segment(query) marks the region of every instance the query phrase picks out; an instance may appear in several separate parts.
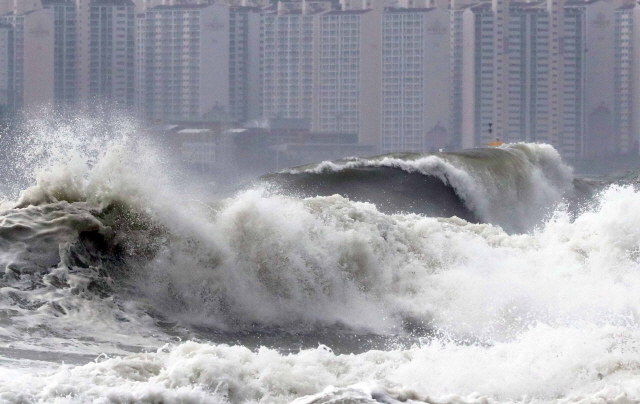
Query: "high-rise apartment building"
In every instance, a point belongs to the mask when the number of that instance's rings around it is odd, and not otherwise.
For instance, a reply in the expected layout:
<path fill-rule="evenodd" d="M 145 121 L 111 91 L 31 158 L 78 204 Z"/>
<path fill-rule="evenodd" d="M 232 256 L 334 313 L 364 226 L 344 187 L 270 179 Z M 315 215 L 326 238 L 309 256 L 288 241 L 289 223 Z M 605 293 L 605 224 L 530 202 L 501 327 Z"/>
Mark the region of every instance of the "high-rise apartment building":
<path fill-rule="evenodd" d="M 463 24 L 464 8 L 454 7 L 450 12 L 450 44 L 449 55 L 451 66 L 449 81 L 450 101 L 449 127 L 450 133 L 450 141 L 453 148 L 462 148 L 463 118 L 463 49 L 464 37 Z"/>
<path fill-rule="evenodd" d="M 88 57 L 88 82 L 88 100 L 90 104 L 95 102 L 121 108 L 130 108 L 134 106 L 135 92 L 135 4 L 130 0 L 92 0 L 89 4 L 89 13 L 88 17 L 89 35 L 88 52 L 83 56 Z"/>
<path fill-rule="evenodd" d="M 237 2 L 225 2 L 216 6 L 217 14 L 217 33 L 216 46 L 221 46 L 226 41 L 228 48 L 224 53 L 203 43 L 202 53 L 191 54 L 189 58 L 191 65 L 201 65 L 203 75 L 198 82 L 208 86 L 210 78 L 214 80 L 218 92 L 227 91 L 227 95 L 216 98 L 214 107 L 220 112 L 237 122 L 242 122 L 261 117 L 260 78 L 260 9 L 246 0 Z M 148 17 L 149 13 L 158 13 L 164 6 L 165 14 L 172 10 L 177 14 L 210 7 L 215 2 L 208 0 L 149 0 L 144 2 L 138 1 L 139 8 L 145 11 L 139 15 L 138 45 L 137 58 L 140 62 L 137 67 L 137 76 L 142 80 L 147 80 L 145 85 L 141 80 L 137 91 L 140 102 L 138 108 L 141 116 L 151 117 L 150 112 L 144 110 L 154 102 L 147 94 L 153 93 L 158 83 L 153 84 L 148 75 L 150 66 L 159 63 L 148 58 L 155 54 L 150 44 L 151 37 L 155 35 L 153 29 L 149 28 L 152 21 Z M 199 47 L 200 35 L 183 36 L 174 30 L 166 33 L 187 47 Z M 222 79 L 223 70 L 218 71 L 214 79 L 206 73 L 214 66 L 202 64 L 212 60 L 212 52 L 216 52 L 215 63 L 218 67 L 224 64 L 229 77 Z M 203 113 L 192 111 L 177 111 L 173 116 L 185 119 L 203 115 Z M 193 24 L 187 31 L 199 32 L 205 28 Z M 174 59 L 181 55 L 174 52 Z M 176 51 L 183 47 L 176 47 Z"/>
<path fill-rule="evenodd" d="M 76 4 L 74 0 L 42 0 L 42 4 L 45 9 L 52 10 L 54 19 L 54 101 L 59 110 L 73 109 L 77 106 L 79 97 L 78 90 L 78 22 L 76 12 Z"/>
<path fill-rule="evenodd" d="M 631 151 L 633 147 L 637 147 L 638 137 L 635 131 L 638 127 L 634 127 L 634 112 L 638 109 L 635 105 L 640 99 L 634 92 L 634 69 L 638 63 L 633 59 L 637 59 L 637 49 L 634 42 L 634 30 L 639 28 L 636 21 L 636 4 L 620 6 L 614 11 L 614 79 L 613 126 L 613 142 L 615 146 L 614 152 L 626 154 Z"/>
<path fill-rule="evenodd" d="M 552 144 L 568 157 L 577 157 L 582 155 L 585 126 L 584 102 L 585 84 L 584 8 L 570 4 L 562 5 L 561 17 L 553 16 L 558 5 L 550 0 L 503 4 L 497 2 L 463 6 L 453 12 L 453 29 L 459 31 L 451 34 L 463 44 L 454 55 L 453 67 L 462 65 L 462 74 L 452 74 L 452 88 L 462 90 L 453 92 L 452 108 L 462 104 L 462 111 L 454 110 L 451 114 L 461 117 L 462 147 L 486 146 L 492 140 L 545 142 Z"/>
<path fill-rule="evenodd" d="M 53 56 L 53 95 L 47 98 L 47 103 L 54 103 L 60 111 L 82 109 L 86 106 L 105 103 L 111 106 L 129 108 L 134 105 L 134 60 L 135 22 L 134 3 L 130 0 L 12 0 L 0 6 L 13 11 L 9 15 L 17 16 L 45 12 L 53 18 L 51 32 L 53 43 L 49 48 Z M 34 59 L 34 66 L 42 65 L 40 59 L 46 60 L 46 55 Z M 40 98 L 45 99 L 46 90 Z M 15 63 L 21 63 L 19 57 Z"/>
<path fill-rule="evenodd" d="M 357 10 L 339 10 L 327 12 L 318 16 L 317 47 L 317 84 L 314 96 L 314 112 L 312 122 L 312 129 L 322 132 L 349 133 L 358 134 L 361 143 L 379 146 L 380 137 L 381 73 L 381 48 L 380 44 L 382 15 L 382 9 L 369 8 Z"/>
<path fill-rule="evenodd" d="M 628 3 L 616 8 L 614 15 L 614 76 L 613 139 L 609 142 L 615 144 L 613 151 L 610 145 L 607 149 L 619 154 L 638 153 L 640 138 L 640 64 L 638 60 L 640 49 L 640 6 L 636 3 Z"/>
<path fill-rule="evenodd" d="M 431 7 L 425 8 L 387 8 L 383 16 L 382 37 L 382 129 L 381 148 L 382 152 L 404 151 L 409 152 L 421 152 L 435 150 L 445 147 L 451 142 L 449 138 L 450 88 L 449 76 L 451 68 L 450 58 L 449 11 Z"/>
<path fill-rule="evenodd" d="M 636 146 L 640 127 L 635 122 L 635 114 L 637 100 L 638 64 L 634 63 L 638 44 L 637 21 L 639 11 L 635 3 L 622 0 L 603 1 L 599 0 L 580 4 L 585 10 L 585 27 L 586 33 L 585 46 L 588 50 L 586 62 L 586 86 L 585 109 L 586 117 L 585 156 L 590 157 L 630 153 Z"/>
<path fill-rule="evenodd" d="M 12 25 L 6 24 L 0 24 L 0 107 L 4 108 L 9 107 L 10 103 L 12 80 L 11 81 L 13 66 L 13 29 Z"/>
<path fill-rule="evenodd" d="M 267 118 L 306 119 L 313 131 L 352 133 L 358 134 L 361 143 L 380 146 L 381 80 L 381 40 L 382 2 L 344 2 L 341 10 L 333 10 L 331 2 L 321 1 L 305 1 L 301 3 L 280 3 L 275 7 L 262 13 L 262 96 L 263 116 Z"/>
<path fill-rule="evenodd" d="M 263 67 L 263 115 L 268 118 L 294 118 L 310 120 L 312 129 L 321 132 L 357 133 L 362 144 L 374 145 L 383 152 L 401 151 L 418 152 L 437 149 L 449 145 L 450 100 L 449 12 L 444 8 L 438 8 L 436 2 L 424 0 L 406 0 L 392 7 L 381 1 L 344 0 L 336 11 L 329 2 L 278 3 L 278 7 L 263 13 Z"/>
<path fill-rule="evenodd" d="M 564 93 L 570 89 L 565 87 L 565 57 L 564 50 L 566 41 L 565 32 L 566 21 L 564 17 L 565 11 L 564 0 L 546 0 L 545 5 L 549 21 L 548 28 L 549 41 L 548 46 L 549 58 L 548 93 L 548 105 L 550 110 L 547 119 L 548 131 L 546 135 L 546 142 L 552 144 L 568 157 L 575 157 L 580 154 L 580 146 L 576 144 L 577 127 L 575 131 L 566 121 L 570 120 L 565 115 Z M 568 139 L 574 137 L 573 142 Z"/>
<path fill-rule="evenodd" d="M 241 122 L 261 117 L 260 80 L 260 8 L 244 6 L 230 6 L 229 11 L 229 112 L 234 121 Z"/>
<path fill-rule="evenodd" d="M 54 89 L 54 27 L 53 14 L 51 10 L 37 9 L 20 13 L 19 3 L 14 3 L 16 9 L 0 17 L 0 23 L 8 27 L 4 29 L 10 47 L 6 51 L 9 58 L 7 69 L 9 80 L 7 95 L 8 99 L 8 105 L 15 110 L 29 109 L 46 105 L 53 101 Z"/>
<path fill-rule="evenodd" d="M 138 67 L 138 98 L 142 115 L 148 119 L 159 120 L 172 119 L 177 120 L 198 119 L 213 111 L 229 111 L 229 8 L 221 5 L 197 4 L 193 5 L 157 6 L 149 9 L 138 18 L 138 32 L 139 44 L 137 53 Z"/>
<path fill-rule="evenodd" d="M 316 58 L 317 48 L 314 42 L 314 34 L 317 30 L 318 22 L 316 12 L 302 12 L 300 4 L 279 2 L 277 9 L 265 10 L 262 14 L 262 50 L 261 54 L 262 115 L 267 118 L 312 119 L 313 109 L 314 82 L 317 74 L 317 67 Z"/>
<path fill-rule="evenodd" d="M 586 72 L 587 52 L 588 48 L 585 44 L 585 10 L 578 1 L 565 1 L 564 6 L 564 13 L 563 18 L 564 24 L 562 40 L 559 45 L 559 53 L 562 57 L 562 67 L 560 71 L 563 77 L 560 91 L 556 95 L 560 100 L 562 106 L 561 127 L 560 135 L 555 144 L 566 157 L 574 159 L 584 157 L 584 150 L 586 130 L 586 114 L 585 110 L 586 90 Z M 552 76 L 554 70 L 552 65 Z"/>
<path fill-rule="evenodd" d="M 462 109 L 458 111 L 461 117 L 462 148 L 470 148 L 487 144 L 490 140 L 488 130 L 489 124 L 493 125 L 494 97 L 494 24 L 494 14 L 489 3 L 485 3 L 466 7 L 462 13 L 462 25 L 453 27 L 459 29 L 459 33 L 451 34 L 462 36 L 463 40 L 463 50 L 458 56 L 462 65 L 461 84 L 452 83 L 453 88 L 458 85 L 462 88 L 460 92 L 456 94 L 459 98 Z M 451 105 L 457 105 L 456 99 Z"/>
<path fill-rule="evenodd" d="M 508 132 L 510 120 L 506 110 L 509 102 L 509 93 L 511 85 L 511 78 L 509 73 L 511 28 L 510 24 L 511 16 L 509 5 L 509 0 L 492 0 L 491 5 L 491 10 L 493 17 L 493 42 L 492 46 L 493 58 L 493 74 L 491 78 L 493 82 L 492 119 L 495 132 L 499 134 Z"/>

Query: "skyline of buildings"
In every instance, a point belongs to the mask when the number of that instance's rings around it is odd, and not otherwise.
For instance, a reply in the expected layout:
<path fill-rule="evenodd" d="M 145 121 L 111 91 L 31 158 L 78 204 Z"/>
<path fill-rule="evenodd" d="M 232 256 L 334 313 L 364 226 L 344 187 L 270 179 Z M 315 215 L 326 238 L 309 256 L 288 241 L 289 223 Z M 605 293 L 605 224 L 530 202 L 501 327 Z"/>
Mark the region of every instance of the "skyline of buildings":
<path fill-rule="evenodd" d="M 640 65 L 636 51 L 640 48 L 640 7 L 630 0 L 493 0 L 489 1 L 445 0 L 324 0 L 279 2 L 247 0 L 0 0 L 0 104 L 18 111 L 52 103 L 61 111 L 83 111 L 104 104 L 131 112 L 148 122 L 222 120 L 239 123 L 267 119 L 295 119 L 315 132 L 356 134 L 361 144 L 374 147 L 380 152 L 421 152 L 486 146 L 492 140 L 550 143 L 568 158 L 637 152 L 640 129 Z"/>

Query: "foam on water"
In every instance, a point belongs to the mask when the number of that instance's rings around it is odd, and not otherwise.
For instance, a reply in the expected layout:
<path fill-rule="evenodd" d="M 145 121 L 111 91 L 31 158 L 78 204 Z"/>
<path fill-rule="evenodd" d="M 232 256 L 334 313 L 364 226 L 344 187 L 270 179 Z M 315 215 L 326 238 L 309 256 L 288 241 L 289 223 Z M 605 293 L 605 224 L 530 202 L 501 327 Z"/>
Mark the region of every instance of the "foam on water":
<path fill-rule="evenodd" d="M 339 195 L 305 198 L 275 194 L 257 187 L 220 200 L 188 191 L 166 174 L 171 171 L 162 154 L 125 129 L 125 136 L 95 138 L 74 127 L 52 130 L 35 162 L 35 182 L 0 213 L 0 263 L 5 270 L 0 287 L 0 355 L 9 356 L 0 361 L 0 399 L 12 403 L 175 403 L 388 403 L 414 401 L 433 403 L 627 403 L 640 401 L 640 361 L 638 320 L 640 299 L 640 193 L 632 186 L 610 186 L 576 217 L 561 206 L 532 232 L 511 235 L 492 223 L 476 224 L 459 219 L 382 213 L 371 203 L 355 202 Z M 266 329 L 292 333 L 335 325 L 354 333 L 401 336 L 410 333 L 421 343 L 353 354 L 335 354 L 327 346 L 287 354 L 285 349 L 260 349 L 192 341 L 161 347 L 170 337 L 160 323 L 178 323 L 188 338 L 193 327 L 204 326 L 227 332 Z M 557 191 L 566 181 L 562 170 L 551 169 L 545 174 L 529 175 L 540 205 L 559 202 Z M 451 182 L 453 169 L 466 181 L 465 190 L 480 189 L 495 177 L 448 156 L 445 179 Z M 83 365 L 53 365 L 54 350 L 79 355 L 105 351 L 117 357 L 100 357 Z M 516 159 L 558 155 L 547 146 L 517 145 Z M 391 162 L 407 169 L 446 167 L 432 158 Z M 11 349 L 48 351 L 40 357 L 11 358 Z M 536 165 L 534 171 L 557 163 L 555 157 Z M 515 210 L 526 215 L 526 203 Z M 125 355 L 148 348 L 150 352 Z"/>
<path fill-rule="evenodd" d="M 10 371 L 0 375 L 0 397 L 7 402 L 106 403 L 247 403 L 385 403 L 412 402 L 473 404 L 521 402 L 530 403 L 638 403 L 640 393 L 637 333 L 620 327 L 588 328 L 553 328 L 537 324 L 513 341 L 487 346 L 466 346 L 447 341 L 438 341 L 404 350 L 372 351 L 357 355 L 335 355 L 325 346 L 285 356 L 266 347 L 254 352 L 242 346 L 212 345 L 189 342 L 156 352 L 96 361 L 80 367 L 61 366 L 56 370 L 32 371 Z"/>

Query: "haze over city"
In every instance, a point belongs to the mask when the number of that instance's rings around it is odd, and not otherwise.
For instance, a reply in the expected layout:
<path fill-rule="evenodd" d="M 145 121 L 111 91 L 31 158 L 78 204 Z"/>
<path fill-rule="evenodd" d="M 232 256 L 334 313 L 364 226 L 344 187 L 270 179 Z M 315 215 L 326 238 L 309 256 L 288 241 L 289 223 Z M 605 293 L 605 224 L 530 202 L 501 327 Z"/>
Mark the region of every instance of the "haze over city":
<path fill-rule="evenodd" d="M 251 174 L 330 159 L 398 152 L 419 153 L 485 147 L 492 142 L 534 142 L 551 144 L 570 162 L 638 155 L 640 75 L 636 54 L 640 37 L 637 3 L 628 0 L 482 1 L 458 0 L 317 0 L 311 1 L 219 0 L 3 0 L 0 4 L 0 99 L 4 120 L 16 126 L 27 113 L 46 106 L 63 117 L 89 113 L 97 109 L 124 112 L 180 150 L 186 162 L 212 173 L 238 172 L 238 160 L 254 166 Z"/>

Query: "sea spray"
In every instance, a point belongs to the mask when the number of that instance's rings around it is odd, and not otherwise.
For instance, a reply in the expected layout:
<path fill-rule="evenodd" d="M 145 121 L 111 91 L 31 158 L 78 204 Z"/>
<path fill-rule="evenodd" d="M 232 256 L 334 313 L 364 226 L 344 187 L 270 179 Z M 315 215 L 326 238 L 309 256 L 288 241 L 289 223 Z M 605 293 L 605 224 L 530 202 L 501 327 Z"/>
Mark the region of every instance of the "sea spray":
<path fill-rule="evenodd" d="M 71 130 L 48 131 L 60 146 L 29 160 L 28 187 L 0 212 L 0 261 L 4 269 L 0 290 L 0 399 L 9 402 L 317 403 L 427 402 L 432 403 L 627 403 L 640 401 L 640 366 L 638 318 L 640 307 L 640 193 L 631 185 L 606 187 L 580 210 L 567 209 L 565 187 L 571 187 L 570 173 L 550 146 L 526 144 L 440 156 L 387 156 L 388 166 L 367 162 L 354 167 L 382 168 L 434 178 L 453 192 L 480 219 L 473 222 L 456 217 L 385 211 L 376 205 L 341 195 L 303 197 L 260 185 L 221 199 L 191 191 L 170 175 L 171 163 L 152 143 L 123 129 L 122 135 L 107 135 L 94 142 L 91 133 Z M 379 349 L 348 351 L 339 338 L 329 338 L 333 332 L 389 340 Z M 487 204 L 487 212 L 468 201 L 475 191 Z M 494 198 L 510 183 L 519 191 L 501 200 Z M 242 347 L 240 336 L 253 336 L 259 343 Z M 269 336 L 269 347 L 262 346 L 261 334 Z M 528 215 L 534 226 L 512 214 Z M 307 338 L 301 351 L 298 336 Z M 502 216 L 509 203 L 515 208 Z"/>

